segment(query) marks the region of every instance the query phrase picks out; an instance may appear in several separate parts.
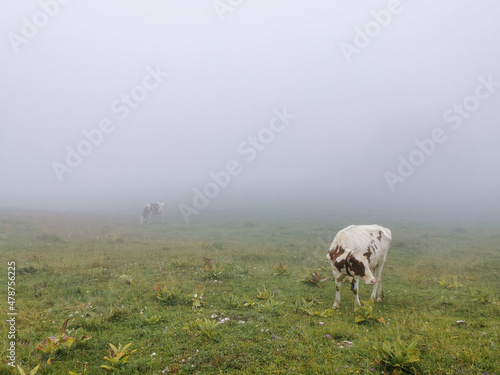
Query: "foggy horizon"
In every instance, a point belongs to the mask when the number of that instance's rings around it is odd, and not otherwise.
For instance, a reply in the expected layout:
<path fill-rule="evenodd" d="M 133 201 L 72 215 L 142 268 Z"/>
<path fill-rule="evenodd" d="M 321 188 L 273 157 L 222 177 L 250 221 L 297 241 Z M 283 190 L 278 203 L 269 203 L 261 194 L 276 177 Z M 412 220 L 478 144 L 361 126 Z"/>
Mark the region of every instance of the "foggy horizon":
<path fill-rule="evenodd" d="M 357 3 L 324 2 L 313 4 L 284 0 L 245 2 L 210 1 L 168 2 L 75 2 L 59 0 L 7 1 L 0 5 L 1 32 L 0 143 L 0 209 L 44 210 L 65 212 L 141 214 L 144 204 L 163 200 L 167 205 L 167 215 L 182 217 L 187 223 L 215 210 L 278 212 L 293 210 L 350 215 L 469 218 L 499 218 L 500 209 L 500 149 L 496 144 L 500 135 L 500 53 L 498 46 L 500 4 L 491 0 L 478 3 L 452 1 L 412 3 L 394 0 Z"/>

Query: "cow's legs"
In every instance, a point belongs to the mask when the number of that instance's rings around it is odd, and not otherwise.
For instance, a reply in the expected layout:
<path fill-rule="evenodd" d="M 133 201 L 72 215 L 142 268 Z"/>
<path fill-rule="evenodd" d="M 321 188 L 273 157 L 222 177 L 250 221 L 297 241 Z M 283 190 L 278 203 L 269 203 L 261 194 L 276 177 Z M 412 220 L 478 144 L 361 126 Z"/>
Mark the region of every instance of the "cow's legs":
<path fill-rule="evenodd" d="M 359 280 L 356 280 L 353 290 L 353 292 L 355 296 L 355 304 L 359 306 L 362 304 L 360 304 L 359 295 Z"/>
<path fill-rule="evenodd" d="M 332 262 L 331 263 L 334 279 L 335 279 L 336 289 L 335 301 L 332 307 L 333 309 L 337 309 L 339 307 L 340 303 L 340 293 L 342 282 L 345 277 L 346 276 L 341 273 L 337 273 Z"/>
<path fill-rule="evenodd" d="M 370 298 L 374 300 L 375 300 L 376 294 L 381 281 L 378 272 L 378 267 L 372 270 L 374 277 L 376 280 L 376 282 L 373 287 L 372 293 Z"/>
<path fill-rule="evenodd" d="M 377 295 L 377 289 L 378 291 L 378 297 L 376 300 L 377 302 L 381 302 L 383 297 L 382 280 L 382 275 L 381 277 L 383 265 L 382 267 L 377 267 L 374 271 L 374 276 L 377 281 L 375 285 L 374 286 L 373 291 L 371 297 L 371 299 L 375 299 Z"/>
<path fill-rule="evenodd" d="M 340 303 L 340 293 L 342 282 L 342 281 L 344 278 L 344 276 L 343 275 L 339 275 L 339 276 L 335 278 L 336 290 L 335 301 L 333 307 L 333 309 L 335 309 L 339 307 Z"/>
<path fill-rule="evenodd" d="M 375 276 L 377 281 L 375 285 L 373 286 L 373 290 L 370 298 L 374 300 L 376 295 L 377 289 L 380 291 L 381 289 L 381 280 L 378 279 L 380 278 L 374 275 Z M 380 302 L 378 298 L 377 301 L 378 302 Z"/>
<path fill-rule="evenodd" d="M 378 297 L 376 301 L 378 302 L 382 302 L 383 296 L 382 282 L 382 278 L 381 273 L 378 280 Z"/>

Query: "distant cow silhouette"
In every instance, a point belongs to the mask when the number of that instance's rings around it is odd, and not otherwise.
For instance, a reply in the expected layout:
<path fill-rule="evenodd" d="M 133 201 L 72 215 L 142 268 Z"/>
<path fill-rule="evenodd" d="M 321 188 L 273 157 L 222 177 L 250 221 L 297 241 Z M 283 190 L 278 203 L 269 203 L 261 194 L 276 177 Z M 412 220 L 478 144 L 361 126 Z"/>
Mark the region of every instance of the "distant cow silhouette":
<path fill-rule="evenodd" d="M 161 219 L 162 223 L 164 220 L 164 216 L 166 207 L 165 203 L 161 202 L 157 202 L 153 203 L 148 203 L 144 208 L 143 213 L 139 220 L 140 224 L 148 223 L 152 223 L 152 216 L 155 215 L 161 215 Z"/>

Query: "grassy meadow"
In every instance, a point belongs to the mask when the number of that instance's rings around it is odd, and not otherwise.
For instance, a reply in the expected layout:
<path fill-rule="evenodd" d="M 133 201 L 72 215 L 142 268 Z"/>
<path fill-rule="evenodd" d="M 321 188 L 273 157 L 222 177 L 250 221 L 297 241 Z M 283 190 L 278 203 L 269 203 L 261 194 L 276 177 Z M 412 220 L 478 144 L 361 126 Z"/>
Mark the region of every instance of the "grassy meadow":
<path fill-rule="evenodd" d="M 169 217 L 166 222 L 139 226 L 138 215 L 117 217 L 35 212 L 1 211 L 0 216 L 0 245 L 2 292 L 1 315 L 7 320 L 7 262 L 16 261 L 16 361 L 27 374 L 40 363 L 37 374 L 150 374 L 402 374 L 500 374 L 500 327 L 500 232 L 498 223 L 421 221 L 399 218 L 388 219 L 332 217 L 326 218 L 297 214 L 278 216 L 253 215 L 239 216 L 204 212 L 189 225 Z M 375 223 L 392 229 L 393 239 L 383 274 L 385 300 L 372 306 L 368 302 L 356 311 L 348 282 L 343 285 L 340 309 L 332 310 L 335 288 L 326 252 L 337 231 L 348 225 Z M 8 324 L 3 324 L 0 334 L 2 353 L 0 374 L 21 374 L 8 365 Z M 360 300 L 368 300 L 371 286 L 360 285 Z"/>

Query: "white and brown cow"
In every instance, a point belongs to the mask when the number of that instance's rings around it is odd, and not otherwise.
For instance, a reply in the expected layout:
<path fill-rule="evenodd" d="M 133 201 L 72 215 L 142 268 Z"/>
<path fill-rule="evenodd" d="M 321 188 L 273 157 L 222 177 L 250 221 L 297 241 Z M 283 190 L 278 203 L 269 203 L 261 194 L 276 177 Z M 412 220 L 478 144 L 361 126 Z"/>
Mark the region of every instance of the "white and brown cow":
<path fill-rule="evenodd" d="M 378 225 L 351 225 L 337 233 L 330 247 L 327 257 L 330 260 L 336 284 L 336 293 L 335 302 L 332 308 L 338 308 L 340 303 L 340 290 L 342 281 L 347 276 L 353 277 L 351 288 L 355 295 L 355 304 L 360 305 L 358 293 L 359 289 L 359 280 L 363 280 L 367 284 L 374 285 L 373 291 L 371 295 L 371 299 L 375 299 L 378 288 L 378 295 L 377 302 L 381 301 L 383 296 L 382 285 L 382 272 L 392 237 L 390 230 Z"/>
<path fill-rule="evenodd" d="M 157 202 L 153 203 L 148 203 L 144 208 L 143 213 L 139 220 L 140 224 L 148 223 L 152 223 L 152 216 L 155 215 L 161 215 L 161 219 L 162 223 L 164 220 L 164 216 L 166 207 L 165 203 L 160 202 Z"/>

